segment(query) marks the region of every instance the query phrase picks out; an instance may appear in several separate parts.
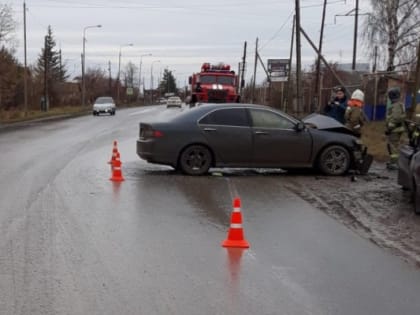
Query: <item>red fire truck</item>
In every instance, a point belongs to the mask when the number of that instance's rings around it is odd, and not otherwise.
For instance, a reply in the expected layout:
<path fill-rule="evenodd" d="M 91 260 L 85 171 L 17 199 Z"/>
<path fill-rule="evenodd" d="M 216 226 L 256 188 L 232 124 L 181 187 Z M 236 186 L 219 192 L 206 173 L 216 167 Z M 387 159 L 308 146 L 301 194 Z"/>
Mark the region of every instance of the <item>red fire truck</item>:
<path fill-rule="evenodd" d="M 193 105 L 198 102 L 209 103 L 207 102 L 215 103 L 238 102 L 240 101 L 240 97 L 237 93 L 238 83 L 238 76 L 231 70 L 229 65 L 224 64 L 212 65 L 209 63 L 204 63 L 201 68 L 201 73 L 195 73 L 189 77 L 189 81 L 191 92 L 189 103 Z"/>

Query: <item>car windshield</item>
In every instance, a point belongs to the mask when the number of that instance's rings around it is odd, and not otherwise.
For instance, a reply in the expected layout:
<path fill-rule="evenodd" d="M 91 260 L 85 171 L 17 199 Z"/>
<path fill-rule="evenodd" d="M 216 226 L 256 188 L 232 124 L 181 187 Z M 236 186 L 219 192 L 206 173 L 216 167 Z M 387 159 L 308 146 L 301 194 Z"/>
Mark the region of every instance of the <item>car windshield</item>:
<path fill-rule="evenodd" d="M 203 75 L 201 76 L 200 77 L 200 83 L 205 84 L 215 84 L 216 82 L 216 77 L 214 76 L 207 75 Z"/>
<path fill-rule="evenodd" d="M 217 78 L 217 83 L 225 85 L 234 85 L 234 78 L 230 76 L 220 76 L 218 77 Z"/>
<path fill-rule="evenodd" d="M 95 104 L 100 104 L 113 103 L 113 99 L 110 97 L 99 97 L 95 102 Z"/>
<path fill-rule="evenodd" d="M 234 78 L 230 76 L 217 76 L 204 75 L 200 76 L 200 83 L 205 84 L 216 84 L 216 83 L 224 85 L 233 85 L 234 83 Z"/>

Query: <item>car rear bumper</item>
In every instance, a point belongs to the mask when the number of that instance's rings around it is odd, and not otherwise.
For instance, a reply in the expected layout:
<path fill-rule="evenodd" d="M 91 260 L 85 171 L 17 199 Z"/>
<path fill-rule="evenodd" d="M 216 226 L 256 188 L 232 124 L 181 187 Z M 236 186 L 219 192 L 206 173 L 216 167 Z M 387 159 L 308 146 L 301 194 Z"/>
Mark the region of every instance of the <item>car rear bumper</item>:
<path fill-rule="evenodd" d="M 105 109 L 99 108 L 95 108 L 94 110 L 93 108 L 93 113 L 111 113 L 115 112 L 115 109 L 111 108 L 103 108 Z"/>
<path fill-rule="evenodd" d="M 136 150 L 137 154 L 140 158 L 145 160 L 150 163 L 160 164 L 173 166 L 174 167 L 176 166 L 176 162 L 172 161 L 167 155 L 160 154 L 156 154 L 155 142 L 153 141 L 144 140 L 138 139 L 136 145 Z"/>
<path fill-rule="evenodd" d="M 136 151 L 138 156 L 143 159 L 147 161 L 152 160 L 153 158 L 152 149 L 153 145 L 149 142 L 140 140 L 137 140 Z"/>

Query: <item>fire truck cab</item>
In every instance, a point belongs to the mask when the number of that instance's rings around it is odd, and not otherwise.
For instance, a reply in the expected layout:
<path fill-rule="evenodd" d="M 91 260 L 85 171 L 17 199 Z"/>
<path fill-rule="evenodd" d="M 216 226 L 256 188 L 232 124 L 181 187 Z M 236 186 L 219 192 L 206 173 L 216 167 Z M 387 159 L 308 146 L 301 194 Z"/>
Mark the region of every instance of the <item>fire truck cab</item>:
<path fill-rule="evenodd" d="M 189 82 L 191 91 L 190 104 L 194 104 L 198 102 L 206 103 L 208 102 L 215 103 L 238 102 L 240 101 L 240 97 L 237 92 L 238 86 L 238 76 L 230 69 L 230 65 L 223 64 L 213 65 L 209 63 L 204 63 L 201 68 L 201 72 L 195 73 L 189 77 Z"/>

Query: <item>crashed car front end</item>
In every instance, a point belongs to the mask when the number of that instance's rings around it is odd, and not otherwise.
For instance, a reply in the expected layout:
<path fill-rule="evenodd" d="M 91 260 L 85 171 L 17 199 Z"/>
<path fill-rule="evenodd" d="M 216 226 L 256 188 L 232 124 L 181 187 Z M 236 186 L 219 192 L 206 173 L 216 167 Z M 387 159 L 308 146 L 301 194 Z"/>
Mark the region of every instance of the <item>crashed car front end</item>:
<path fill-rule="evenodd" d="M 367 153 L 367 148 L 359 138 L 348 128 L 339 122 L 332 118 L 324 115 L 314 113 L 302 119 L 306 126 L 319 130 L 326 131 L 333 133 L 344 134 L 349 136 L 353 138 L 352 144 L 348 147 L 350 155 L 352 153 L 352 164 L 350 168 L 355 171 L 359 174 L 367 174 L 368 171 L 373 161 L 373 156 Z"/>

